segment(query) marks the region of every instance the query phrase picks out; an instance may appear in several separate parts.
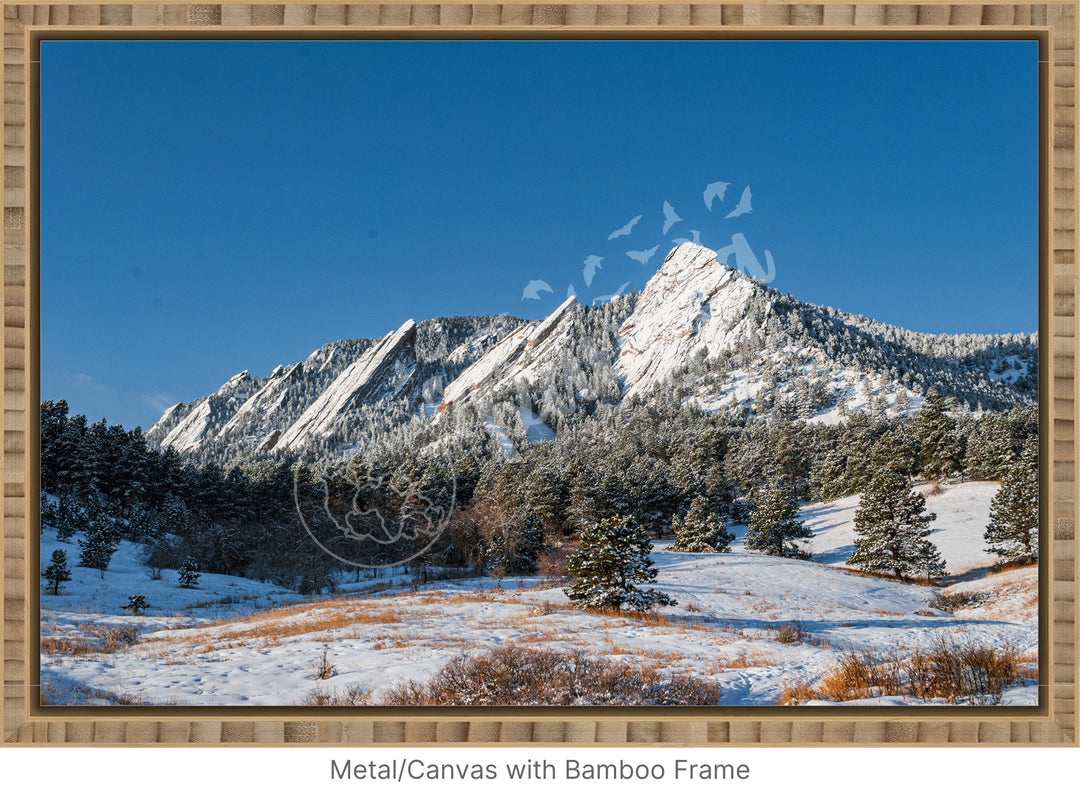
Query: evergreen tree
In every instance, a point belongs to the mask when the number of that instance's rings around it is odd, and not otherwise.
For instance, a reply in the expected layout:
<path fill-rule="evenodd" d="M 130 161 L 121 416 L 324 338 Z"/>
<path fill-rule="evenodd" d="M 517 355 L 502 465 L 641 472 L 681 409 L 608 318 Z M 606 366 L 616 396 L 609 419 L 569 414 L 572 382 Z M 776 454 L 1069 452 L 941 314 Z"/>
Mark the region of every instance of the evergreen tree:
<path fill-rule="evenodd" d="M 967 426 L 967 438 L 968 446 L 965 456 L 965 471 L 975 479 L 1001 480 L 1007 472 L 1015 457 L 1007 422 L 1002 416 L 987 414 L 969 422 Z"/>
<path fill-rule="evenodd" d="M 587 523 L 581 537 L 579 549 L 567 557 L 567 570 L 574 583 L 564 591 L 573 603 L 585 608 L 619 609 L 624 607 L 641 611 L 649 610 L 656 605 L 671 605 L 677 603 L 665 594 L 653 589 L 642 589 L 636 584 L 653 581 L 658 573 L 650 558 L 651 542 L 641 528 L 628 516 L 616 516 L 593 523 Z"/>
<path fill-rule="evenodd" d="M 813 538 L 813 532 L 798 521 L 798 507 L 795 495 L 783 479 L 774 479 L 758 496 L 756 508 L 751 515 L 745 542 L 747 549 L 775 556 L 807 559 L 810 555 L 797 544 Z"/>
<path fill-rule="evenodd" d="M 893 573 L 898 579 L 925 573 L 928 578 L 945 574 L 945 564 L 936 546 L 927 538 L 931 531 L 929 523 L 937 518 L 935 514 L 925 512 L 926 500 L 921 494 L 913 490 L 905 476 L 888 469 L 882 469 L 875 474 L 868 487 L 863 491 L 854 521 L 855 535 L 855 551 L 847 562 L 866 570 Z"/>
<path fill-rule="evenodd" d="M 670 550 L 682 552 L 724 552 L 729 550 L 733 536 L 728 533 L 724 522 L 714 511 L 710 510 L 708 501 L 701 495 L 695 496 L 685 516 L 681 520 L 677 515 L 672 519 L 672 527 L 676 538 Z"/>
<path fill-rule="evenodd" d="M 42 527 L 57 527 L 58 511 L 57 505 L 51 502 L 45 491 L 41 491 L 40 496 L 40 523 Z"/>
<path fill-rule="evenodd" d="M 131 615 L 144 615 L 145 608 L 149 606 L 145 596 L 141 594 L 129 595 L 128 603 L 122 608 Z"/>
<path fill-rule="evenodd" d="M 198 568 L 198 564 L 194 558 L 189 556 L 183 562 L 178 570 L 179 586 L 185 588 L 197 588 L 200 575 Z"/>
<path fill-rule="evenodd" d="M 809 477 L 810 490 L 812 499 L 827 502 L 847 495 L 851 491 L 846 470 L 847 459 L 843 453 L 834 447 L 821 450 L 819 455 L 812 464 Z"/>
<path fill-rule="evenodd" d="M 539 513 L 531 509 L 526 514 L 519 528 L 515 552 L 517 558 L 516 563 L 510 566 L 515 574 L 531 574 L 536 572 L 537 559 L 544 546 L 544 532 L 543 521 Z"/>
<path fill-rule="evenodd" d="M 529 510 L 518 525 L 508 524 L 501 529 L 497 529 L 490 535 L 484 559 L 488 572 L 500 578 L 504 576 L 527 575 L 535 573 L 537 558 L 544 545 L 544 532 L 541 518 L 535 510 Z"/>
<path fill-rule="evenodd" d="M 1015 461 L 1006 473 L 1001 486 L 991 502 L 990 521 L 984 536 L 988 546 L 985 551 L 1000 556 L 1002 561 L 1023 560 L 1033 564 L 1038 558 L 1038 508 L 1039 490 L 1037 456 L 1037 448 L 1033 443 L 1025 447 L 1020 459 Z"/>
<path fill-rule="evenodd" d="M 924 477 L 930 479 L 946 478 L 961 467 L 963 455 L 963 450 L 955 422 L 948 415 L 945 401 L 936 391 L 932 390 L 926 396 L 924 405 L 915 416 L 915 430 L 921 444 L 920 449 L 921 472 Z"/>
<path fill-rule="evenodd" d="M 72 537 L 81 525 L 85 525 L 85 521 L 81 520 L 81 512 L 70 495 L 62 494 L 58 497 L 55 514 L 58 539 L 62 542 L 69 543 Z"/>
<path fill-rule="evenodd" d="M 51 562 L 42 573 L 42 577 L 49 581 L 49 593 L 52 595 L 58 595 L 60 591 L 60 585 L 65 582 L 71 580 L 71 573 L 67 566 L 66 551 L 58 549 L 52 552 Z"/>
<path fill-rule="evenodd" d="M 101 577 L 104 578 L 104 574 L 117 547 L 117 543 L 111 536 L 107 528 L 91 526 L 84 538 L 80 538 L 78 542 L 80 549 L 80 566 L 99 570 Z"/>

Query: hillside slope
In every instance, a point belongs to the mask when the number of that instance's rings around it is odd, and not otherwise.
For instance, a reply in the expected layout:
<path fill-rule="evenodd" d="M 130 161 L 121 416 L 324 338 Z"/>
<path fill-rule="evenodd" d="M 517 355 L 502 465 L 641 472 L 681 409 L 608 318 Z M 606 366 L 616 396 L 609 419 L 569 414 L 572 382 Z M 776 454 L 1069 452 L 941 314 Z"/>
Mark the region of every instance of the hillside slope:
<path fill-rule="evenodd" d="M 545 587 L 537 577 L 504 579 L 501 590 L 491 578 L 470 578 L 412 587 L 413 577 L 399 573 L 341 587 L 348 595 L 310 603 L 272 586 L 233 577 L 202 576 L 197 589 L 178 589 L 174 571 L 164 571 L 162 580 L 150 580 L 138 563 L 136 548 L 125 542 L 102 580 L 96 571 L 76 567 L 61 596 L 42 595 L 43 685 L 51 702 L 273 705 L 303 704 L 314 690 L 333 693 L 358 685 L 375 694 L 405 680 L 424 681 L 455 654 L 511 643 L 542 644 L 668 670 L 684 671 L 716 682 L 724 705 L 772 705 L 791 684 L 820 682 L 847 649 L 867 649 L 880 656 L 931 647 L 942 638 L 959 645 L 1015 646 L 1031 667 L 1038 641 L 1036 568 L 970 577 L 942 588 L 905 584 L 839 568 L 851 541 L 853 498 L 805 509 L 805 519 L 817 533 L 816 561 L 800 562 L 745 552 L 739 536 L 731 554 L 673 554 L 659 541 L 652 552 L 660 572 L 655 585 L 680 603 L 653 616 L 598 615 L 571 607 L 560 587 Z M 981 553 L 980 521 L 984 520 L 992 483 L 953 486 L 930 500 L 939 517 L 935 539 L 962 570 L 991 564 Z M 137 642 L 106 653 L 95 650 L 109 628 L 137 627 Z M 1032 683 L 1006 691 L 1001 704 L 1035 704 L 1037 687 Z M 67 550 L 70 565 L 77 562 L 77 547 L 59 543 L 48 528 L 41 539 L 43 565 L 54 548 Z M 121 608 L 132 593 L 143 593 L 151 605 L 145 617 L 126 616 Z M 324 655 L 335 671 L 328 680 L 316 681 L 312 668 Z M 946 613 L 937 598 L 964 593 L 966 605 Z M 898 697 L 860 703 L 915 704 L 918 700 Z M 793 642 L 783 636 L 792 631 L 803 633 Z"/>

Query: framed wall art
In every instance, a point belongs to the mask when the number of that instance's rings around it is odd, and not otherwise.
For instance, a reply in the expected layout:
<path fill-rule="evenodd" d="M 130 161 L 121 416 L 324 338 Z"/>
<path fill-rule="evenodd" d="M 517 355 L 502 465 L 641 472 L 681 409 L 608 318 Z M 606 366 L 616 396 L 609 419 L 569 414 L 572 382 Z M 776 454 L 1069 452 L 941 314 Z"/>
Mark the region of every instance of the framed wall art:
<path fill-rule="evenodd" d="M 1075 5 L 925 4 L 271 5 L 267 4 L 4 5 L 4 739 L 6 743 L 217 744 L 1075 744 Z"/>

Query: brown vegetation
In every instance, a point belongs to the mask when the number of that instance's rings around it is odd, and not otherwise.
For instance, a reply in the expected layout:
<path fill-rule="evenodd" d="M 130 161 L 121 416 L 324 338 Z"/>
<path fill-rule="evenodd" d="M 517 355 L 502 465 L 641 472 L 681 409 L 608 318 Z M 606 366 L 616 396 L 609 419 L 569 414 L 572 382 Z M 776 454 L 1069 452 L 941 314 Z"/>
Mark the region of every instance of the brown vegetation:
<path fill-rule="evenodd" d="M 882 696 L 905 696 L 923 701 L 942 700 L 950 704 L 998 704 L 1006 688 L 1032 678 L 1032 672 L 1022 665 L 1023 660 L 1015 647 L 1007 645 L 999 648 L 977 645 L 958 645 L 941 636 L 932 647 L 878 657 L 868 650 L 850 651 L 844 654 L 837 665 L 814 687 L 803 681 L 784 684 L 780 704 L 795 704 L 812 699 L 844 702 Z"/>
<path fill-rule="evenodd" d="M 519 705 L 714 705 L 718 703 L 718 689 L 714 683 L 677 673 L 663 674 L 655 669 L 632 666 L 622 662 L 599 660 L 579 653 L 508 645 L 477 655 L 461 654 L 452 659 L 425 685 L 410 680 L 384 691 L 382 704 L 401 706 L 438 705 L 446 706 L 469 705 L 490 706 Z"/>

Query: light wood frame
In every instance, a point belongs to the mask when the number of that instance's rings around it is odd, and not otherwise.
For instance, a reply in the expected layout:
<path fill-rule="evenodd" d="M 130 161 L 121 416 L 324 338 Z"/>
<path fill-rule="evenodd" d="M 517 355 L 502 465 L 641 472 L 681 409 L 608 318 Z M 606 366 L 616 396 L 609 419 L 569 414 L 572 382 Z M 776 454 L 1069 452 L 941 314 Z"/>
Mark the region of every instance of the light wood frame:
<path fill-rule="evenodd" d="M 1008 744 L 1077 745 L 1077 641 L 1075 547 L 1076 495 L 1076 209 L 1077 3 L 1024 4 L 1002 3 L 662 3 L 472 4 L 453 1 L 439 4 L 91 3 L 4 3 L 3 120 L 3 441 L 2 464 L 3 650 L 2 742 L 6 744 L 516 744 L 633 745 L 882 744 Z M 786 36 L 964 38 L 1035 36 L 1040 40 L 1040 366 L 1042 558 L 1040 564 L 1040 700 L 1037 709 L 899 709 L 793 708 L 726 708 L 715 714 L 652 708 L 612 710 L 474 709 L 443 710 L 363 708 L 356 711 L 295 709 L 41 708 L 36 700 L 39 573 L 37 482 L 39 347 L 37 168 L 37 51 L 42 37 L 219 37 L 226 34 L 248 38 L 353 36 L 428 37 L 741 37 Z"/>

